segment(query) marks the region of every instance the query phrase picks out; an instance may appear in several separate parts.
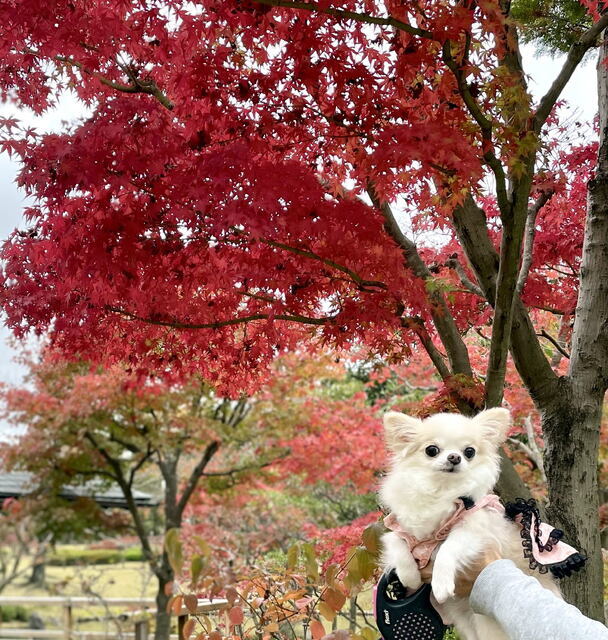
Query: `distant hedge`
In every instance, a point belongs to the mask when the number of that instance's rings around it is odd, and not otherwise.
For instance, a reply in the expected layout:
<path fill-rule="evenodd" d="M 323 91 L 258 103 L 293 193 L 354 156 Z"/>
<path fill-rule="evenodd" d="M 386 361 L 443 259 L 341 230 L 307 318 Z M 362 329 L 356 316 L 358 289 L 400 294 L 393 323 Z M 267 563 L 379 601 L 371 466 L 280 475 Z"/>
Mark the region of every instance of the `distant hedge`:
<path fill-rule="evenodd" d="M 17 605 L 2 605 L 0 608 L 0 622 L 9 622 L 13 621 L 28 622 L 29 616 L 28 611 L 23 606 Z"/>
<path fill-rule="evenodd" d="M 115 564 L 125 562 L 140 562 L 144 560 L 143 554 L 140 548 L 134 547 L 121 550 L 117 549 L 82 549 L 60 548 L 48 558 L 47 564 L 51 566 L 97 565 L 102 564 Z"/>

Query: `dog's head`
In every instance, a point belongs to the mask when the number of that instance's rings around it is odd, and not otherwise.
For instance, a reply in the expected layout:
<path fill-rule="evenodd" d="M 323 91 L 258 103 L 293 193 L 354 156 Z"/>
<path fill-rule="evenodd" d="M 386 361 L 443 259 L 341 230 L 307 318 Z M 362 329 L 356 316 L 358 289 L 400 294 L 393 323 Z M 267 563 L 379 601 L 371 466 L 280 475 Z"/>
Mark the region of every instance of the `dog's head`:
<path fill-rule="evenodd" d="M 437 414 L 422 420 L 396 412 L 385 413 L 384 422 L 386 443 L 393 456 L 393 472 L 410 474 L 413 482 L 417 480 L 430 490 L 445 490 L 458 495 L 477 495 L 489 492 L 497 480 L 500 468 L 499 447 L 505 440 L 512 421 L 509 411 L 502 408 L 494 408 L 482 412 L 473 418 L 447 413 Z"/>

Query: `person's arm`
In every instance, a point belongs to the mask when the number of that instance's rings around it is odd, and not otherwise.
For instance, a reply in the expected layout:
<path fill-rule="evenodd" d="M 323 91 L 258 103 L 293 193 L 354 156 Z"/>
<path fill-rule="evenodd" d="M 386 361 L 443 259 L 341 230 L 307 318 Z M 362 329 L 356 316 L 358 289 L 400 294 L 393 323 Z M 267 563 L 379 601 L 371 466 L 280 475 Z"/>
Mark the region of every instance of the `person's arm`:
<path fill-rule="evenodd" d="M 477 613 L 489 616 L 497 621 L 511 640 L 608 640 L 608 629 L 599 622 L 587 618 L 576 608 L 561 600 L 542 586 L 535 578 L 526 575 L 516 567 L 511 560 L 502 559 L 493 562 L 483 569 L 475 581 L 470 596 L 471 608 Z"/>

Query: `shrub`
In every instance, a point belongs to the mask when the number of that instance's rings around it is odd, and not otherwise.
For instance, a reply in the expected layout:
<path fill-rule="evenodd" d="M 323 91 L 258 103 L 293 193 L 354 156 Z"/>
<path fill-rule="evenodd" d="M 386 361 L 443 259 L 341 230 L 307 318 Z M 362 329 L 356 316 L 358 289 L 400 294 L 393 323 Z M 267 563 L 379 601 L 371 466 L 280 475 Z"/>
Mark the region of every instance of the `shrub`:
<path fill-rule="evenodd" d="M 98 565 L 101 564 L 114 564 L 123 562 L 140 561 L 144 559 L 141 549 L 133 547 L 124 550 L 116 549 L 83 549 L 61 548 L 49 557 L 48 564 L 52 566 Z"/>
<path fill-rule="evenodd" d="M 23 606 L 17 605 L 4 605 L 0 607 L 0 620 L 3 622 L 9 622 L 14 621 L 27 622 L 29 618 L 29 614 L 27 610 Z"/>

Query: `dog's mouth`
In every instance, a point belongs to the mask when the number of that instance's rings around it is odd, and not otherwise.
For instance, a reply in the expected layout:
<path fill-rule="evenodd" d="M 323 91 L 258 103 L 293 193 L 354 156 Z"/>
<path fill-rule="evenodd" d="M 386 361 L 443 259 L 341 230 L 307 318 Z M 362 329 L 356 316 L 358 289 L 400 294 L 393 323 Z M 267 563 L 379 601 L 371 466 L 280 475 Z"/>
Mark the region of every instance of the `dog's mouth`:
<path fill-rule="evenodd" d="M 453 467 L 446 467 L 441 469 L 442 472 L 447 473 L 454 473 L 459 471 L 459 467 L 451 466 Z"/>

